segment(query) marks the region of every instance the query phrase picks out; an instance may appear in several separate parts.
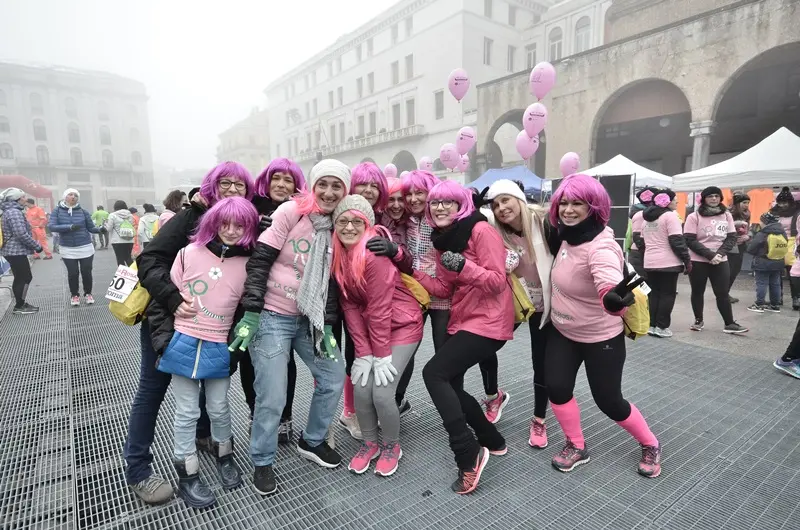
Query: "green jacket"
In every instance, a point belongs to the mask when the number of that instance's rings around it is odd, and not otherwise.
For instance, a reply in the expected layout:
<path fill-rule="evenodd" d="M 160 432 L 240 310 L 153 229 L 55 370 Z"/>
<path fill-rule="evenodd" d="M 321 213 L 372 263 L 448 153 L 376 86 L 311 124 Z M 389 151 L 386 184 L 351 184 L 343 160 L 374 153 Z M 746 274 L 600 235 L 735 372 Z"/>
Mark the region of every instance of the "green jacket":
<path fill-rule="evenodd" d="M 104 226 L 109 216 L 109 212 L 102 210 L 96 210 L 91 216 L 92 221 L 96 227 L 100 227 Z"/>

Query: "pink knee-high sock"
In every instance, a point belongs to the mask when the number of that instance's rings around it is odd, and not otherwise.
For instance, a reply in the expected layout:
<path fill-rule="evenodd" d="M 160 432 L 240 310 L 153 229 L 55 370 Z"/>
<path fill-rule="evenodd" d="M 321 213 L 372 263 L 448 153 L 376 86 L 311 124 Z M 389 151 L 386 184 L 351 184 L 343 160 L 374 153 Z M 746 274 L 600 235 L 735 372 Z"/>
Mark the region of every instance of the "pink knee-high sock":
<path fill-rule="evenodd" d="M 565 435 L 577 448 L 581 449 L 585 448 L 585 442 L 580 422 L 580 410 L 574 396 L 571 400 L 564 404 L 560 405 L 551 402 L 551 407 Z"/>
<path fill-rule="evenodd" d="M 629 416 L 626 420 L 617 423 L 628 432 L 641 444 L 647 446 L 659 446 L 658 441 L 650 429 L 641 413 L 635 405 L 631 404 L 631 412 Z"/>
<path fill-rule="evenodd" d="M 350 376 L 346 376 L 345 380 L 344 389 L 344 400 L 343 411 L 346 415 L 350 415 L 355 413 L 354 402 L 354 390 L 352 382 Z"/>

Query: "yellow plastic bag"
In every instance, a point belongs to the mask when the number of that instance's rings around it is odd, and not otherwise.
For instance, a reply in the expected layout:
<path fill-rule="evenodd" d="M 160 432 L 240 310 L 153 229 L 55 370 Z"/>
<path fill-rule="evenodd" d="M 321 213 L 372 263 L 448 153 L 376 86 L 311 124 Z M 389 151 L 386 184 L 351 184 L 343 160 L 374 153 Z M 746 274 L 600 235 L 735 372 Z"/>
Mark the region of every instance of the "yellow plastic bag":
<path fill-rule="evenodd" d="M 421 306 L 423 311 L 427 311 L 430 305 L 430 295 L 422 285 L 418 281 L 408 274 L 401 273 L 401 278 L 403 282 Z"/>
<path fill-rule="evenodd" d="M 123 302 L 109 301 L 109 310 L 114 317 L 125 325 L 131 326 L 135 325 L 145 318 L 144 314 L 151 298 L 146 289 L 142 287 L 141 283 L 137 283 L 134 289 Z M 135 261 L 130 267 L 137 271 L 137 265 Z"/>
<path fill-rule="evenodd" d="M 508 280 L 511 288 L 514 305 L 515 317 L 515 323 L 523 323 L 528 321 L 535 312 L 535 308 L 530 299 L 525 289 L 519 279 L 515 274 L 508 274 Z"/>
<path fill-rule="evenodd" d="M 636 287 L 633 291 L 635 301 L 633 305 L 629 306 L 623 316 L 624 330 L 625 335 L 633 341 L 640 337 L 648 334 L 650 324 L 649 303 L 648 296 L 640 287 Z"/>

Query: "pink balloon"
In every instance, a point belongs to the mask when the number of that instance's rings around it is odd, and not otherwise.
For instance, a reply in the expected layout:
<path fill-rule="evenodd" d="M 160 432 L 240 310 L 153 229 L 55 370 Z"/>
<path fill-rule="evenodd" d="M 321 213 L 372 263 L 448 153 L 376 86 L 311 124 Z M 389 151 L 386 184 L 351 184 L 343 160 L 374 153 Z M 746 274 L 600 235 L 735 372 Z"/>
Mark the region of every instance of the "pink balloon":
<path fill-rule="evenodd" d="M 455 145 L 451 143 L 446 143 L 441 147 L 440 154 L 440 160 L 445 167 L 452 170 L 459 164 L 460 156 Z"/>
<path fill-rule="evenodd" d="M 538 102 L 530 105 L 526 110 L 523 117 L 523 127 L 529 137 L 538 137 L 539 133 L 545 128 L 548 116 L 548 112 L 545 106 Z"/>
<path fill-rule="evenodd" d="M 548 94 L 555 84 L 556 78 L 556 73 L 554 67 L 549 62 L 540 62 L 532 70 L 529 79 L 530 93 L 540 100 Z"/>
<path fill-rule="evenodd" d="M 421 158 L 419 162 L 418 167 L 420 170 L 431 171 L 433 168 L 433 162 L 430 157 L 425 156 Z"/>
<path fill-rule="evenodd" d="M 523 129 L 518 135 L 516 139 L 516 147 L 518 152 L 523 159 L 527 161 L 532 156 L 535 154 L 539 147 L 539 141 L 538 137 L 530 137 Z"/>
<path fill-rule="evenodd" d="M 564 178 L 570 175 L 578 172 L 580 165 L 580 158 L 578 154 L 573 152 L 567 152 L 562 158 L 560 162 L 560 170 Z"/>
<path fill-rule="evenodd" d="M 470 127 L 464 127 L 460 129 L 456 144 L 457 149 L 460 155 L 465 155 L 473 148 L 476 142 L 476 138 L 475 131 Z"/>
<path fill-rule="evenodd" d="M 450 92 L 456 100 L 460 102 L 466 94 L 470 86 L 470 79 L 466 71 L 460 67 L 451 72 L 448 81 L 448 87 Z"/>
<path fill-rule="evenodd" d="M 398 173 L 398 169 L 397 168 L 394 164 L 390 163 L 385 166 L 384 170 L 384 174 L 386 178 L 396 178 Z"/>
<path fill-rule="evenodd" d="M 402 178 L 409 173 L 408 171 L 404 171 L 400 174 L 400 178 Z"/>
<path fill-rule="evenodd" d="M 455 169 L 462 173 L 465 173 L 469 167 L 470 163 L 468 155 L 464 154 L 460 158 L 458 163 Z"/>

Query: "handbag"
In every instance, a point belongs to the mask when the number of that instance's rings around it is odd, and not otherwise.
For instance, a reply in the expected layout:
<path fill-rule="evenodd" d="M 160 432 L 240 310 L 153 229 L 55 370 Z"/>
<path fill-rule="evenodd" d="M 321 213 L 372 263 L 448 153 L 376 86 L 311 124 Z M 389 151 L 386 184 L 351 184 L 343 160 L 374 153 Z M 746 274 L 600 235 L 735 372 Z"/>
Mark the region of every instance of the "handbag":
<path fill-rule="evenodd" d="M 535 308 L 520 280 L 514 273 L 508 275 L 508 281 L 511 288 L 514 305 L 515 323 L 523 323 L 528 321 L 535 312 Z"/>
<path fill-rule="evenodd" d="M 145 318 L 145 311 L 150 301 L 151 297 L 146 289 L 142 285 L 138 281 L 133 290 L 123 302 L 109 301 L 109 310 L 114 317 L 125 325 L 132 326 L 137 324 Z M 135 261 L 130 267 L 132 270 L 139 270 Z"/>
<path fill-rule="evenodd" d="M 628 307 L 622 317 L 624 330 L 624 335 L 632 340 L 648 335 L 650 323 L 649 298 L 648 297 L 650 290 L 646 283 L 642 283 L 631 291 L 634 296 L 634 303 Z M 623 271 L 635 272 L 629 263 L 623 261 Z"/>

